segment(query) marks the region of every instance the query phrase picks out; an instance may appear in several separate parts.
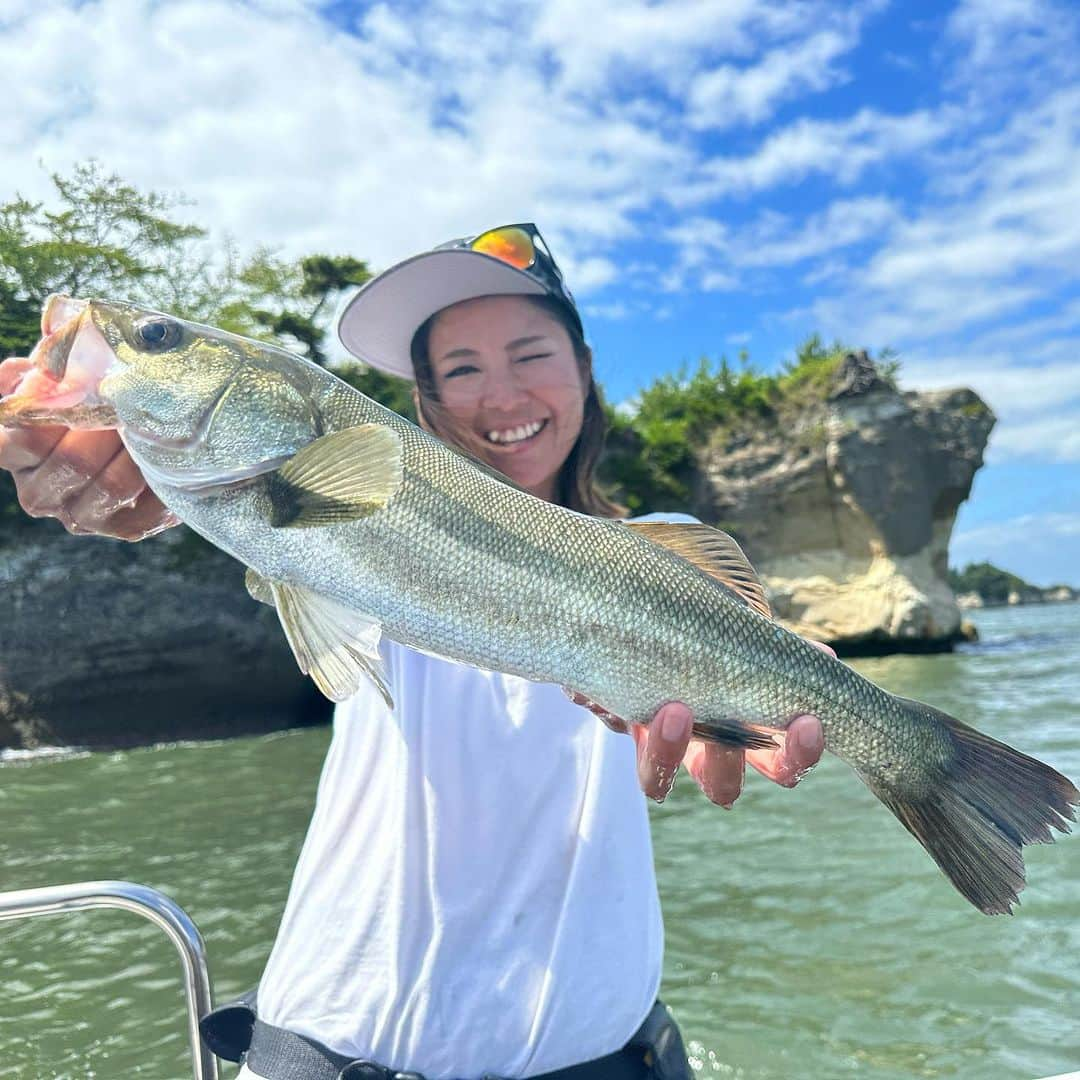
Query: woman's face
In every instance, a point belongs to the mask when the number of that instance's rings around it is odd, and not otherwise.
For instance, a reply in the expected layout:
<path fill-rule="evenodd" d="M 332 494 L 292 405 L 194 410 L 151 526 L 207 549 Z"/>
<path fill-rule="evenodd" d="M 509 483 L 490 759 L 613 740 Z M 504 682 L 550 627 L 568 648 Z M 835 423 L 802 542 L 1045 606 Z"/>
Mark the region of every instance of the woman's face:
<path fill-rule="evenodd" d="M 435 386 L 442 406 L 474 435 L 486 461 L 518 484 L 549 502 L 555 500 L 558 475 L 581 430 L 584 412 L 585 390 L 569 334 L 560 322 L 538 306 L 519 296 L 490 296 L 463 302 L 442 310 L 430 327 L 429 352 Z"/>

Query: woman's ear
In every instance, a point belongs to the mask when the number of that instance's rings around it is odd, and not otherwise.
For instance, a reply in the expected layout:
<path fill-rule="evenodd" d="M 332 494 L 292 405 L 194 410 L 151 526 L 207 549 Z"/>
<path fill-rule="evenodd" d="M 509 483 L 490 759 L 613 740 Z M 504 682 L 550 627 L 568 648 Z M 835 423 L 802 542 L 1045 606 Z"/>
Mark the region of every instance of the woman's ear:
<path fill-rule="evenodd" d="M 412 391 L 412 395 L 418 426 L 430 434 L 434 434 L 432 429 L 423 410 L 421 398 L 418 387 L 414 384 Z"/>

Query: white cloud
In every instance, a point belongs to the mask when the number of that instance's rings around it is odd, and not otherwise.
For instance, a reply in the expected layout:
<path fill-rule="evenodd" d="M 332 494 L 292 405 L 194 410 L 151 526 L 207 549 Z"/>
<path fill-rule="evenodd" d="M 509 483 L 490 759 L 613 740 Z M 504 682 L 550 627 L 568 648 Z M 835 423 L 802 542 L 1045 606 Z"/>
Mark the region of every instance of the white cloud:
<path fill-rule="evenodd" d="M 680 94 L 699 67 L 703 55 L 744 55 L 752 51 L 760 39 L 795 32 L 823 5 L 797 0 L 724 0 L 723 4 L 684 0 L 655 3 L 644 0 L 594 0 L 588 4 L 576 0 L 550 0 L 542 6 L 535 27 L 536 42 L 551 50 L 562 83 L 579 91 L 597 91 L 613 79 L 649 76 L 672 91 Z"/>
<path fill-rule="evenodd" d="M 703 292 L 734 291 L 739 288 L 740 282 L 738 278 L 724 270 L 714 269 L 707 269 L 700 277 L 699 287 Z"/>
<path fill-rule="evenodd" d="M 616 301 L 608 304 L 586 304 L 583 308 L 584 314 L 588 317 L 616 321 L 623 320 L 631 314 L 631 307 L 623 301 Z"/>
<path fill-rule="evenodd" d="M 1053 52 L 1053 41 L 1063 20 L 1067 20 L 1071 14 L 1066 6 L 1041 0 L 961 0 L 947 20 L 946 32 L 967 47 L 966 68 L 970 72 L 1014 66 L 1035 55 L 1045 61 L 1048 52 Z"/>
<path fill-rule="evenodd" d="M 767 210 L 745 226 L 734 228 L 710 218 L 694 217 L 668 229 L 664 236 L 677 247 L 677 264 L 671 273 L 672 290 L 681 289 L 689 279 L 707 292 L 717 288 L 734 289 L 741 281 L 731 270 L 787 267 L 823 256 L 877 238 L 898 219 L 898 209 L 891 200 L 876 197 L 836 200 L 819 213 L 800 220 Z"/>
<path fill-rule="evenodd" d="M 780 102 L 790 99 L 805 91 L 819 91 L 846 79 L 847 75 L 832 65 L 835 60 L 853 47 L 857 40 L 856 34 L 827 28 L 801 41 L 770 50 L 757 62 L 748 66 L 722 65 L 697 77 L 691 86 L 689 94 L 690 122 L 695 128 L 726 128 L 742 123 L 758 123 L 770 116 Z"/>
<path fill-rule="evenodd" d="M 1076 585 L 1078 580 L 1074 554 L 1080 545 L 1080 512 L 1053 510 L 1016 516 L 995 522 L 956 530 L 950 542 L 950 565 L 958 568 L 974 562 L 990 561 L 1017 574 L 1026 580 L 1044 587 L 1064 582 Z"/>
<path fill-rule="evenodd" d="M 1021 515 L 1004 522 L 978 526 L 958 531 L 953 538 L 953 542 L 970 546 L 978 544 L 992 546 L 1004 545 L 1009 539 L 1007 533 L 1011 531 L 1018 534 L 1033 533 L 1061 537 L 1080 537 L 1080 513 L 1056 512 L 1046 513 Z"/>
<path fill-rule="evenodd" d="M 921 110 L 906 114 L 887 114 L 865 107 L 852 116 L 838 121 L 801 118 L 768 136 L 756 151 L 746 156 L 718 156 L 704 164 L 698 177 L 673 192 L 676 203 L 687 205 L 731 195 L 746 195 L 778 186 L 796 183 L 813 174 L 824 174 L 843 187 L 855 183 L 871 166 L 888 162 L 895 167 L 903 157 L 923 151 L 948 134 L 952 119 L 944 112 Z"/>
<path fill-rule="evenodd" d="M 48 186 L 35 161 L 61 172 L 92 156 L 140 187 L 183 191 L 198 203 L 192 217 L 233 234 L 245 246 L 271 242 L 292 254 L 320 250 L 360 252 L 380 266 L 439 241 L 498 221 L 536 219 L 558 226 L 546 229 L 562 260 L 581 271 L 572 284 L 582 293 L 612 279 L 605 251 L 634 230 L 634 215 L 655 200 L 664 177 L 689 170 L 693 154 L 664 133 L 608 107 L 547 89 L 541 54 L 513 27 L 492 18 L 454 19 L 447 7 L 434 7 L 422 25 L 380 5 L 366 12 L 354 35 L 336 28 L 301 3 L 229 3 L 224 0 L 99 0 L 26 9 L 0 40 L 0 63 L 8 107 L 0 138 L 8 183 L 36 196 Z"/>
<path fill-rule="evenodd" d="M 949 347 L 949 337 L 963 331 L 968 337 L 1005 316 L 1014 318 L 1032 304 L 1057 295 L 1076 282 L 1080 256 L 1080 91 L 1066 87 L 1037 106 L 1014 117 L 1004 130 L 970 142 L 965 170 L 954 174 L 948 188 L 892 225 L 885 243 L 864 266 L 854 267 L 842 290 L 821 298 L 813 308 L 827 333 L 842 327 L 865 340 L 906 350 L 933 342 Z"/>

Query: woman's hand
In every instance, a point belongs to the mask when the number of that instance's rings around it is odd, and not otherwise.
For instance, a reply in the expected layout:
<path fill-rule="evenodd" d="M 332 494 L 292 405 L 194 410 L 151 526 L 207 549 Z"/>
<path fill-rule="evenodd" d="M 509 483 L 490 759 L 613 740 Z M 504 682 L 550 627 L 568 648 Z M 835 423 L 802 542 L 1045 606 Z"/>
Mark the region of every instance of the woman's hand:
<path fill-rule="evenodd" d="M 741 792 L 746 764 L 781 786 L 794 787 L 819 760 L 824 750 L 824 736 L 820 722 L 814 715 L 795 716 L 784 730 L 763 729 L 777 741 L 777 748 L 744 751 L 698 740 L 691 741 L 693 715 L 687 706 L 679 702 L 668 703 L 659 710 L 648 725 L 629 724 L 594 705 L 578 694 L 570 694 L 573 701 L 591 709 L 610 729 L 631 734 L 636 743 L 639 781 L 645 794 L 661 803 L 670 791 L 680 765 L 684 765 L 703 792 L 713 802 L 729 809 Z M 811 643 L 835 657 L 833 648 L 818 642 Z"/>
<path fill-rule="evenodd" d="M 691 741 L 692 714 L 688 707 L 677 701 L 662 707 L 648 726 L 633 725 L 631 732 L 637 745 L 639 783 L 647 795 L 659 802 L 664 800 L 672 787 L 679 765 L 683 764 L 709 800 L 729 810 L 742 791 L 746 763 L 765 776 L 784 787 L 794 787 L 819 760 L 824 749 L 824 738 L 820 720 L 810 715 L 796 716 L 783 731 L 767 731 L 777 742 L 776 749 L 741 750 L 698 740 Z"/>
<path fill-rule="evenodd" d="M 151 491 L 114 430 L 73 430 L 60 426 L 36 426 L 21 428 L 0 428 L 0 467 L 12 471 L 21 505 L 31 517 L 55 516 L 71 533 L 92 533 L 135 541 L 179 523 Z M 0 396 L 11 393 L 31 364 L 27 359 L 11 359 L 0 362 Z"/>

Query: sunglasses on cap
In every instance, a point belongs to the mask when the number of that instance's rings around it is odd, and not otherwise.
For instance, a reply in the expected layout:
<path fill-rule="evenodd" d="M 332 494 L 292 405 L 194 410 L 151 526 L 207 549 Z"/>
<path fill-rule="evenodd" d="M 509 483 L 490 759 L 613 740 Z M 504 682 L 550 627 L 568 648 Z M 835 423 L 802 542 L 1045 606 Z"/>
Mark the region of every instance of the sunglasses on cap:
<path fill-rule="evenodd" d="M 518 223 L 489 230 L 474 237 L 454 240 L 441 245 L 434 250 L 460 249 L 471 250 L 499 260 L 531 277 L 544 287 L 547 292 L 565 302 L 580 323 L 575 302 L 552 255 L 534 223 Z"/>

